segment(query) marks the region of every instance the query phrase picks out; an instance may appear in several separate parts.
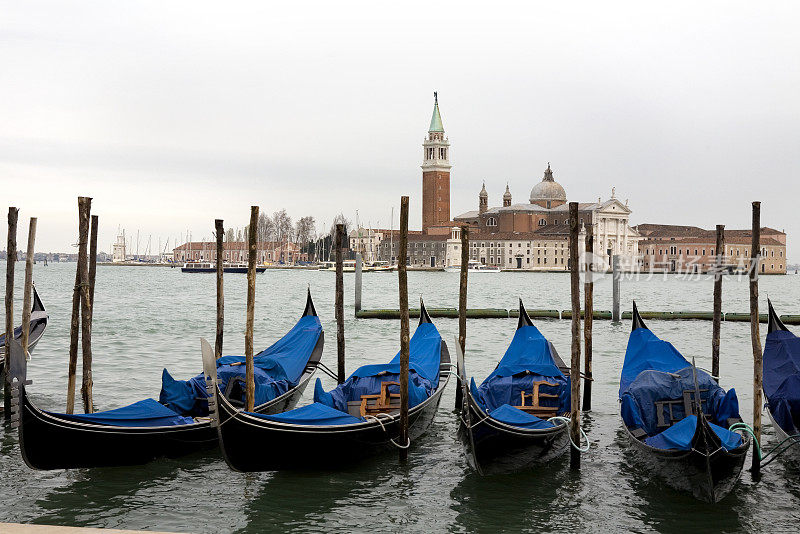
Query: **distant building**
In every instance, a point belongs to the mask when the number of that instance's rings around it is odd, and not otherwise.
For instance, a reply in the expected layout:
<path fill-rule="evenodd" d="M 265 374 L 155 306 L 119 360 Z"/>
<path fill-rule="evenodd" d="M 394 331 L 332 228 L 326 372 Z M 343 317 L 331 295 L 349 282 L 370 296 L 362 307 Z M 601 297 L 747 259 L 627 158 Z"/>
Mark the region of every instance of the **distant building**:
<path fill-rule="evenodd" d="M 116 241 L 112 246 L 112 262 L 116 263 L 125 262 L 126 260 L 126 243 L 124 231 L 117 236 Z"/>
<path fill-rule="evenodd" d="M 438 94 L 434 92 L 434 107 L 427 136 L 423 143 L 422 184 L 422 229 L 425 234 L 448 234 L 451 226 L 450 217 L 450 172 L 451 166 L 449 160 L 450 144 L 445 135 L 438 104 Z"/>
<path fill-rule="evenodd" d="M 640 224 L 635 228 L 644 237 L 639 243 L 639 251 L 642 263 L 642 269 L 663 272 L 695 272 L 706 273 L 713 269 L 716 261 L 716 231 L 690 226 L 651 224 Z M 760 234 L 761 253 L 759 272 L 766 274 L 785 274 L 787 269 L 786 260 L 786 233 L 767 227 L 762 227 Z M 749 268 L 752 236 L 751 230 L 729 230 L 724 231 L 725 243 L 724 256 L 722 260 L 724 268 L 733 271 L 742 271 Z"/>
<path fill-rule="evenodd" d="M 301 261 L 308 261 L 308 253 L 302 251 L 298 244 L 282 242 L 258 242 L 257 247 L 257 263 L 288 263 L 292 264 Z M 216 261 L 216 242 L 187 242 L 173 249 L 172 262 L 183 263 L 189 261 L 202 261 L 207 262 Z M 225 242 L 223 245 L 225 252 L 224 262 L 235 263 L 244 263 L 248 261 L 248 248 L 246 242 Z"/>

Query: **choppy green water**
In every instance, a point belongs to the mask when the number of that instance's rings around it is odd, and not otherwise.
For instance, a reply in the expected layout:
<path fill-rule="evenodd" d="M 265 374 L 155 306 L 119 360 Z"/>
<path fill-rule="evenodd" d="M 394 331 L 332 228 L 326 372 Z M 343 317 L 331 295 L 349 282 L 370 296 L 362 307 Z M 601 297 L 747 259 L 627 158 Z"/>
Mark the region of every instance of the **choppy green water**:
<path fill-rule="evenodd" d="M 650 481 L 628 454 L 617 414 L 618 378 L 630 325 L 594 322 L 594 410 L 584 416 L 584 427 L 593 445 L 584 456 L 580 473 L 570 472 L 567 458 L 539 471 L 485 479 L 470 472 L 456 437 L 453 384 L 444 395 L 438 418 L 426 436 L 412 445 L 409 462 L 401 467 L 393 454 L 367 460 L 357 469 L 344 472 L 240 474 L 230 471 L 216 452 L 155 462 L 139 467 L 43 472 L 29 470 L 21 460 L 16 436 L 9 427 L 0 427 L 0 521 L 198 532 L 335 531 L 600 531 L 675 532 L 792 530 L 800 516 L 800 480 L 797 469 L 780 460 L 770 465 L 756 484 L 746 472 L 735 491 L 719 505 L 706 505 Z M 161 368 L 167 366 L 175 377 L 188 377 L 200 371 L 199 337 L 214 338 L 214 275 L 184 274 L 174 268 L 98 267 L 93 337 L 95 398 L 98 409 L 110 409 L 159 393 Z M 30 393 L 42 408 L 63 411 L 65 402 L 69 317 L 75 264 L 36 265 L 35 281 L 52 321 L 29 363 Z M 329 335 L 323 362 L 335 364 L 334 274 L 315 271 L 269 271 L 257 277 L 255 347 L 266 347 L 293 325 L 303 308 L 306 287 L 310 284 L 320 317 Z M 529 308 L 570 309 L 568 274 L 480 273 L 470 277 L 469 307 L 514 307 L 520 295 Z M 621 284 L 625 310 L 634 297 L 642 310 L 711 310 L 712 281 L 658 277 Z M 361 364 L 387 361 L 399 347 L 399 322 L 353 319 L 352 274 L 345 276 L 348 373 Z M 752 356 L 748 323 L 722 323 L 722 385 L 737 388 L 743 419 L 752 420 Z M 513 335 L 515 319 L 470 321 L 468 327 L 467 372 L 481 380 L 495 365 Z M 711 321 L 647 321 L 652 330 L 709 369 Z M 423 294 L 428 307 L 457 306 L 458 275 L 449 273 L 410 273 L 410 301 Z M 225 353 L 242 353 L 246 281 L 244 275 L 227 275 Z M 782 313 L 800 313 L 800 276 L 761 278 L 762 308 L 768 294 Z M 398 307 L 396 274 L 364 273 L 364 307 Z M 538 320 L 536 324 L 564 355 L 569 355 L 570 321 Z M 725 281 L 724 311 L 748 311 L 747 281 Z M 610 309 L 611 281 L 605 278 L 595 289 L 595 309 Z M 458 321 L 437 318 L 436 324 L 451 346 Z M 766 423 L 765 442 L 774 444 L 772 428 Z M 17 285 L 21 288 L 23 264 L 18 263 Z M 323 376 L 327 389 L 333 382 Z"/>

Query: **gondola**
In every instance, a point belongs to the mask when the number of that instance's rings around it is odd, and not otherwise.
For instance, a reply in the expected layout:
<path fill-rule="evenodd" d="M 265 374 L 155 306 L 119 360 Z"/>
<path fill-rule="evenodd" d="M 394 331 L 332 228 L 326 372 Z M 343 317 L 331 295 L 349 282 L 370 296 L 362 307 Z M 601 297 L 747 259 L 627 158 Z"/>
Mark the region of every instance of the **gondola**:
<path fill-rule="evenodd" d="M 398 446 L 409 446 L 410 443 L 399 443 L 399 353 L 387 364 L 361 366 L 342 384 L 329 392 L 323 391 L 320 379 L 316 382 L 313 403 L 278 415 L 256 414 L 237 410 L 219 391 L 211 349 L 207 342 L 203 342 L 204 368 L 209 391 L 214 394 L 216 406 L 211 409 L 211 416 L 217 424 L 223 457 L 232 469 L 242 472 L 337 467 L 355 463 L 370 455 Z M 409 437 L 411 442 L 424 433 L 433 421 L 450 374 L 450 359 L 447 347 L 421 302 L 420 322 L 410 341 L 409 404 Z"/>
<path fill-rule="evenodd" d="M 769 312 L 768 331 L 763 356 L 763 389 L 768 413 L 780 444 L 786 441 L 785 445 L 795 458 L 800 456 L 800 417 L 800 339 L 787 329 L 776 313 L 770 301 L 768 301 Z"/>
<path fill-rule="evenodd" d="M 467 380 L 462 354 L 458 348 L 458 368 L 462 398 L 458 436 L 464 447 L 469 465 L 479 473 L 485 475 L 513 472 L 543 464 L 563 454 L 569 445 L 568 425 L 562 420 L 548 420 L 557 416 L 568 416 L 570 404 L 570 384 L 569 371 L 553 346 L 533 324 L 520 299 L 519 316 L 516 332 L 505 354 L 494 370 L 478 387 L 473 379 Z"/>
<path fill-rule="evenodd" d="M 34 285 L 33 290 L 33 304 L 31 310 L 31 315 L 29 325 L 29 341 L 28 352 L 31 353 L 43 335 L 48 323 L 49 317 Z M 0 333 L 0 364 L 4 362 L 5 346 L 5 333 Z M 14 339 L 21 340 L 22 335 L 22 325 L 14 329 Z"/>
<path fill-rule="evenodd" d="M 735 389 L 723 390 L 710 374 L 689 363 L 670 343 L 661 340 L 645 326 L 634 301 L 632 331 L 629 338 L 621 375 L 619 395 L 623 427 L 631 443 L 634 455 L 650 471 L 672 488 L 690 493 L 697 499 L 712 503 L 720 501 L 733 489 L 740 475 L 751 441 L 750 436 L 728 431 L 730 426 L 741 421 Z"/>
<path fill-rule="evenodd" d="M 164 370 L 160 400 L 148 399 L 117 409 L 89 414 L 68 414 L 48 412 L 35 407 L 26 392 L 26 369 L 24 358 L 14 358 L 14 347 L 12 343 L 12 369 L 17 385 L 12 392 L 17 403 L 11 417 L 19 427 L 19 441 L 24 462 L 33 469 L 50 469 L 134 465 L 142 464 L 159 457 L 175 457 L 217 445 L 217 431 L 207 416 L 209 402 L 202 373 L 189 381 L 176 381 Z M 255 356 L 257 413 L 277 413 L 294 408 L 319 364 L 324 344 L 324 334 L 309 292 L 303 315 L 291 330 L 274 344 Z M 225 393 L 232 403 L 241 403 L 243 395 L 244 356 L 225 356 L 213 362 L 226 379 Z"/>

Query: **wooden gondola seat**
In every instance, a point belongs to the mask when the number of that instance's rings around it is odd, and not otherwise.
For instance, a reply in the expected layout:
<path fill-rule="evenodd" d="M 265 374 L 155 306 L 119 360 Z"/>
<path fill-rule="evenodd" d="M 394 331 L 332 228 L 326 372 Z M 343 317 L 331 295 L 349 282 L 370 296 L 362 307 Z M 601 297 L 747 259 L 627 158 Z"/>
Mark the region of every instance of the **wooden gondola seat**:
<path fill-rule="evenodd" d="M 691 415 L 696 415 L 695 408 L 696 403 L 694 398 L 695 394 L 695 390 L 685 390 L 681 399 L 677 399 L 657 401 L 654 404 L 656 409 L 657 419 L 657 428 L 666 428 L 671 427 L 674 423 L 683 419 L 683 417 L 676 417 L 673 412 L 674 405 L 683 406 L 684 410 L 684 417 Z M 700 389 L 701 405 L 706 419 L 712 419 L 712 415 L 708 413 L 707 404 L 707 399 L 703 399 L 703 393 L 707 393 L 709 389 Z M 665 408 L 668 413 L 668 421 L 665 415 Z"/>
<path fill-rule="evenodd" d="M 363 417 L 367 415 L 375 415 L 379 413 L 386 413 L 400 409 L 400 395 L 389 393 L 389 386 L 400 386 L 399 382 L 393 381 L 386 381 L 381 383 L 380 393 L 376 395 L 362 395 L 360 403 L 360 416 Z"/>
<path fill-rule="evenodd" d="M 558 387 L 557 383 L 548 382 L 543 380 L 533 382 L 533 389 L 531 393 L 521 392 L 521 404 L 518 408 L 530 414 L 540 418 L 551 417 L 557 415 L 558 407 L 542 406 L 540 402 L 543 399 L 558 399 L 558 395 L 541 393 L 539 388 L 543 385 L 553 387 Z M 530 399 L 530 404 L 526 403 Z"/>

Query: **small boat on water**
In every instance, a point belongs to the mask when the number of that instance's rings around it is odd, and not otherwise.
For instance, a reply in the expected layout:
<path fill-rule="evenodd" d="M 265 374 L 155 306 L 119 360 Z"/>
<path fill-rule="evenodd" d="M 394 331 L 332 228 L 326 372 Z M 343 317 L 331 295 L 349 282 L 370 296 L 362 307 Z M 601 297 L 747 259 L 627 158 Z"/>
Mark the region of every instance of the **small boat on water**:
<path fill-rule="evenodd" d="M 218 380 L 210 346 L 204 342 L 203 356 L 206 379 L 216 399 L 211 414 L 217 425 L 223 457 L 232 469 L 246 472 L 290 469 L 327 468 L 355 463 L 372 454 L 409 444 L 398 443 L 400 402 L 399 395 L 399 352 L 389 363 L 361 366 L 344 382 L 329 392 L 323 391 L 320 379 L 316 382 L 313 403 L 281 414 L 270 415 L 245 412 L 237 409 L 223 396 L 219 395 Z M 410 342 L 409 385 L 409 438 L 413 441 L 429 428 L 437 413 L 442 393 L 450 376 L 450 359 L 447 346 L 422 305 L 420 322 Z"/>
<path fill-rule="evenodd" d="M 209 262 L 186 262 L 181 269 L 182 272 L 197 273 L 216 273 L 216 264 Z M 223 273 L 247 273 L 248 269 L 248 263 L 223 263 Z M 266 266 L 256 266 L 256 272 L 261 273 L 266 270 Z"/>
<path fill-rule="evenodd" d="M 209 417 L 209 400 L 203 374 L 186 381 L 174 380 L 165 369 L 162 376 L 162 389 L 159 401 L 149 398 L 121 408 L 87 414 L 69 414 L 44 411 L 33 404 L 25 389 L 32 383 L 26 380 L 27 366 L 19 344 L 13 341 L 11 353 L 12 396 L 15 401 L 11 418 L 19 428 L 19 441 L 23 459 L 28 466 L 35 469 L 52 469 L 138 465 L 160 457 L 178 457 L 194 451 L 215 446 L 218 442 L 217 433 Z M 291 330 L 275 343 L 254 357 L 256 413 L 275 414 L 295 407 L 318 365 L 323 351 L 324 333 L 309 293 L 304 314 Z M 231 406 L 243 406 L 245 365 L 243 356 L 225 356 L 215 361 L 212 354 L 212 362 L 224 393 L 220 396 Z"/>
<path fill-rule="evenodd" d="M 33 301 L 29 325 L 29 339 L 28 352 L 31 353 L 34 349 L 43 335 L 49 321 L 49 317 L 34 285 L 33 290 Z M 4 362 L 4 357 L 6 348 L 6 333 L 0 333 L 0 364 Z M 14 339 L 21 341 L 22 333 L 22 325 L 14 329 Z"/>
<path fill-rule="evenodd" d="M 768 301 L 769 312 L 768 331 L 763 356 L 763 389 L 768 413 L 779 442 L 787 442 L 784 446 L 788 447 L 789 454 L 796 458 L 800 457 L 800 420 L 800 339 L 787 329 L 776 313 L 770 301 Z"/>
<path fill-rule="evenodd" d="M 391 264 L 387 261 L 376 261 L 372 262 L 368 262 L 368 266 L 372 271 L 377 272 L 391 272 L 397 270 L 397 266 Z"/>
<path fill-rule="evenodd" d="M 563 454 L 569 445 L 569 427 L 565 420 L 551 418 L 568 416 L 570 408 L 570 383 L 569 370 L 559 356 L 554 347 L 533 324 L 520 299 L 517 329 L 509 347 L 493 372 L 477 387 L 473 377 L 468 384 L 462 355 L 459 349 L 458 368 L 463 395 L 458 432 L 459 438 L 465 449 L 469 465 L 481 474 L 485 475 L 518 471 L 542 464 Z"/>
<path fill-rule="evenodd" d="M 336 272 L 336 261 L 328 261 L 320 264 L 319 270 L 324 271 Z M 343 260 L 343 272 L 355 272 L 356 268 L 356 260 Z M 362 268 L 362 272 L 367 272 L 375 270 L 363 263 Z"/>
<path fill-rule="evenodd" d="M 741 422 L 735 389 L 726 391 L 706 372 L 689 363 L 671 344 L 658 338 L 644 323 L 634 301 L 632 331 L 629 338 L 621 375 L 619 395 L 623 427 L 632 445 L 633 452 L 651 473 L 660 478 L 670 487 L 690 493 L 699 500 L 715 503 L 721 500 L 732 490 L 739 478 L 751 440 L 750 436 L 730 431 L 731 425 Z"/>
<path fill-rule="evenodd" d="M 500 267 L 483 264 L 479 262 L 475 261 L 468 261 L 468 273 L 497 273 L 501 272 Z M 453 266 L 445 267 L 445 271 L 450 272 L 460 272 L 461 268 L 459 264 L 459 266 Z"/>

